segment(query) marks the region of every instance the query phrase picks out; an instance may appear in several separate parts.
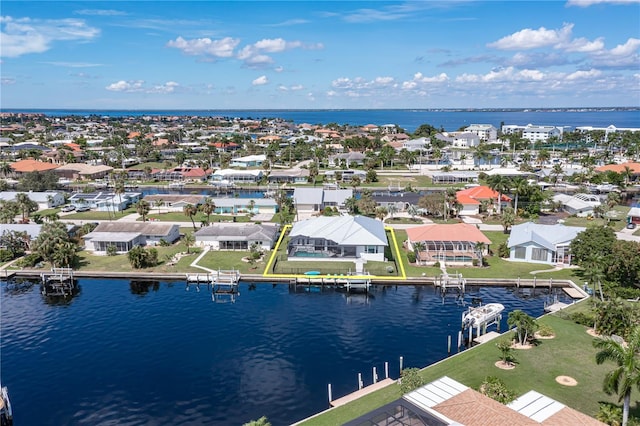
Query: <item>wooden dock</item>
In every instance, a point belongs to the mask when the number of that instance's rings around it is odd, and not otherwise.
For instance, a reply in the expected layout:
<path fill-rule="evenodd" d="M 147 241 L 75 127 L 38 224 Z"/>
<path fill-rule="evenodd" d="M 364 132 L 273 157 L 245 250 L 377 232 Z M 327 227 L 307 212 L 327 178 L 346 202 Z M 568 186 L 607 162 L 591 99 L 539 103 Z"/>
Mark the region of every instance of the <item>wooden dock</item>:
<path fill-rule="evenodd" d="M 372 384 L 352 393 L 329 402 L 332 407 L 337 407 L 348 403 L 352 401 L 395 383 L 397 382 L 390 378 L 386 378 L 374 384 Z"/>

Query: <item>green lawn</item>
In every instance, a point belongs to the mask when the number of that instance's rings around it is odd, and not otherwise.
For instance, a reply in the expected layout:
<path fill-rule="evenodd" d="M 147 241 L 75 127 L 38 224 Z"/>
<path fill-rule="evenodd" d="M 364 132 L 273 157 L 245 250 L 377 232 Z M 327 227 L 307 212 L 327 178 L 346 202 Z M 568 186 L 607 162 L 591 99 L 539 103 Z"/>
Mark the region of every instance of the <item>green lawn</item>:
<path fill-rule="evenodd" d="M 614 207 L 610 213 L 611 217 L 610 218 L 598 218 L 590 219 L 583 217 L 570 216 L 564 219 L 564 224 L 568 226 L 578 226 L 585 227 L 610 225 L 615 231 L 619 231 L 625 228 L 626 224 L 626 217 L 630 207 L 619 205 Z"/>
<path fill-rule="evenodd" d="M 174 212 L 176 211 L 168 212 L 162 211 L 159 214 L 157 208 L 153 208 L 147 216 L 147 219 L 152 219 L 160 221 L 179 222 L 191 222 L 190 217 L 181 212 Z M 212 214 L 209 219 L 210 223 L 221 222 L 234 222 L 234 217 L 236 222 L 249 222 L 250 220 L 249 215 L 228 215 Z M 199 227 L 202 222 L 207 220 L 207 216 L 203 212 L 198 212 L 193 218 L 197 227 Z"/>
<path fill-rule="evenodd" d="M 127 215 L 131 214 L 136 213 L 135 208 L 131 207 L 121 212 L 101 211 L 92 211 L 80 212 L 72 213 L 67 215 L 61 216 L 62 219 L 69 220 L 81 220 L 85 221 L 100 220 L 104 220 L 119 219 Z"/>
<path fill-rule="evenodd" d="M 504 381 L 508 388 L 512 390 L 519 396 L 531 390 L 535 390 L 588 415 L 594 416 L 597 412 L 600 401 L 616 402 L 617 398 L 603 393 L 602 384 L 605 374 L 614 366 L 610 362 L 599 366 L 595 362 L 595 350 L 592 345 L 593 337 L 586 333 L 586 328 L 556 316 L 545 316 L 538 321 L 549 325 L 555 330 L 556 338 L 549 340 L 540 340 L 538 345 L 529 350 L 514 350 L 517 366 L 514 370 L 501 370 L 493 364 L 499 360 L 500 354 L 495 344 L 500 340 L 493 341 L 463 352 L 422 370 L 420 374 L 427 383 L 446 375 L 476 390 L 487 376 L 494 376 Z M 400 397 L 401 393 L 398 385 L 391 386 L 303 423 L 307 425 L 342 424 Z M 558 375 L 565 375 L 575 378 L 579 384 L 574 387 L 563 386 L 554 381 Z M 632 397 L 632 413 L 638 414 L 640 407 Z M 511 337 L 513 333 L 507 333 L 498 339 L 506 339 Z"/>

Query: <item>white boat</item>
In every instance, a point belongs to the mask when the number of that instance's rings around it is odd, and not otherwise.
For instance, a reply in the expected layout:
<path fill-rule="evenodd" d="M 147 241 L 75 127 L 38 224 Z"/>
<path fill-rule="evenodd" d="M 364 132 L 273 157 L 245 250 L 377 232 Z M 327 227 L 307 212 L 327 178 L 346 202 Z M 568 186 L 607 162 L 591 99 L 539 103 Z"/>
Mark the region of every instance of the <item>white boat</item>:
<path fill-rule="evenodd" d="M 468 311 L 464 312 L 462 316 L 462 328 L 477 327 L 484 325 L 489 325 L 499 319 L 504 308 L 503 304 L 497 303 L 488 303 L 488 304 L 475 307 L 470 307 Z"/>
<path fill-rule="evenodd" d="M 0 425 L 5 426 L 9 426 L 13 425 L 13 419 L 11 403 L 9 399 L 7 387 L 0 387 Z"/>
<path fill-rule="evenodd" d="M 169 189 L 180 190 L 184 188 L 185 184 L 183 182 L 179 182 L 173 182 L 169 183 L 168 187 Z"/>

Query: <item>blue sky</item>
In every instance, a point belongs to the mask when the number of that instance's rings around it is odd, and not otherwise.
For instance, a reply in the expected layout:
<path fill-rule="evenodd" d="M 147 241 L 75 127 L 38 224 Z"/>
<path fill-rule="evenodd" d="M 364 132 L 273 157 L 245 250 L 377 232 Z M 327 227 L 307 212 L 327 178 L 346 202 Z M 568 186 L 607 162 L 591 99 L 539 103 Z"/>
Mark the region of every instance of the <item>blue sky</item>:
<path fill-rule="evenodd" d="M 184 109 L 462 108 L 640 106 L 640 0 L 496 1 L 397 2 L 375 1 L 196 1 L 192 2 L 150 1 L 72 2 L 3 0 L 0 12 L 1 108 Z"/>

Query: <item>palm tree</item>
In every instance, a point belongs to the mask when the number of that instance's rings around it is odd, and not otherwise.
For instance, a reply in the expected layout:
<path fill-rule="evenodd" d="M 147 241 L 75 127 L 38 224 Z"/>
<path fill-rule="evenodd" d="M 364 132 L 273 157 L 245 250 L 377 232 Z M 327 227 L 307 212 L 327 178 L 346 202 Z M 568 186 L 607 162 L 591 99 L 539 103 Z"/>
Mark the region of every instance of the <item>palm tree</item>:
<path fill-rule="evenodd" d="M 412 220 L 414 220 L 418 213 L 418 210 L 416 206 L 412 204 L 407 208 L 407 213 L 410 215 Z"/>
<path fill-rule="evenodd" d="M 140 200 L 135 204 L 136 211 L 142 218 L 142 222 L 146 222 L 146 217 L 150 210 L 150 206 L 148 202 L 144 200 Z"/>
<path fill-rule="evenodd" d="M 611 337 L 606 337 L 595 340 L 593 343 L 596 348 L 601 349 L 596 355 L 596 362 L 598 365 L 602 364 L 606 361 L 613 361 L 618 367 L 606 374 L 603 386 L 604 390 L 607 394 L 616 393 L 619 395 L 619 401 L 623 401 L 623 414 L 622 425 L 626 426 L 628 421 L 631 396 L 631 392 L 634 387 L 640 389 L 640 358 L 638 354 L 640 353 L 640 327 L 636 326 L 632 331 L 626 345 L 618 339 Z"/>
<path fill-rule="evenodd" d="M 521 345 L 525 345 L 531 335 L 532 337 L 537 328 L 536 320 L 521 310 L 515 310 L 509 313 L 507 323 L 511 327 L 515 327 L 517 339 L 519 344 Z"/>
<path fill-rule="evenodd" d="M 206 215 L 207 219 L 206 222 L 210 224 L 210 215 L 214 212 L 216 207 L 214 202 L 213 201 L 210 197 L 206 197 L 201 207 L 202 212 Z"/>
<path fill-rule="evenodd" d="M 518 206 L 519 196 L 525 194 L 529 191 L 529 184 L 526 179 L 520 178 L 515 178 L 513 181 L 513 186 L 511 190 L 515 196 L 514 212 L 517 219 L 518 213 Z"/>
<path fill-rule="evenodd" d="M 382 221 L 383 221 L 387 214 L 387 209 L 383 207 L 377 207 L 375 210 L 375 216 Z"/>
<path fill-rule="evenodd" d="M 387 211 L 389 214 L 391 218 L 393 218 L 395 213 L 399 212 L 398 211 L 398 208 L 396 204 L 394 203 L 392 203 L 387 206 Z"/>
<path fill-rule="evenodd" d="M 187 253 L 188 255 L 190 252 L 190 247 L 192 247 L 195 243 L 195 238 L 194 233 L 185 233 L 183 237 L 183 243 L 185 244 Z"/>
<path fill-rule="evenodd" d="M 162 206 L 166 205 L 165 204 L 163 200 L 164 199 L 157 199 L 154 204 L 158 209 L 158 214 L 160 214 L 161 210 L 160 210 Z"/>
<path fill-rule="evenodd" d="M 183 207 L 183 213 L 188 216 L 192 222 L 193 229 L 195 230 L 196 228 L 194 220 L 194 216 L 197 214 L 198 210 L 198 206 L 192 205 L 193 204 L 188 204 Z"/>
<path fill-rule="evenodd" d="M 558 178 L 564 174 L 564 172 L 561 165 L 559 164 L 555 164 L 552 169 L 550 173 L 551 177 L 552 175 L 552 180 L 555 186 L 558 180 Z"/>
<path fill-rule="evenodd" d="M 502 213 L 501 218 L 501 223 L 503 227 L 505 235 L 507 233 L 508 233 L 509 228 L 514 225 L 515 221 L 515 216 L 514 211 L 511 207 L 506 207 Z"/>
<path fill-rule="evenodd" d="M 15 200 L 19 208 L 22 215 L 22 219 L 23 223 L 30 214 L 38 210 L 38 204 L 29 198 L 28 194 L 24 193 L 17 193 L 15 199 Z"/>
<path fill-rule="evenodd" d="M 483 255 L 486 248 L 486 244 L 483 242 L 477 242 L 474 244 L 474 248 L 478 257 L 479 262 L 479 266 L 483 266 L 484 264 L 483 259 Z"/>
<path fill-rule="evenodd" d="M 350 197 L 346 199 L 345 200 L 344 204 L 350 214 L 355 214 L 357 211 L 357 201 L 355 197 Z"/>
<path fill-rule="evenodd" d="M 502 194 L 507 191 L 508 191 L 511 186 L 510 183 L 511 183 L 510 179 L 502 175 L 496 174 L 488 178 L 488 184 L 491 189 L 498 192 L 497 203 L 497 213 L 500 214 L 501 212 L 501 206 Z"/>

